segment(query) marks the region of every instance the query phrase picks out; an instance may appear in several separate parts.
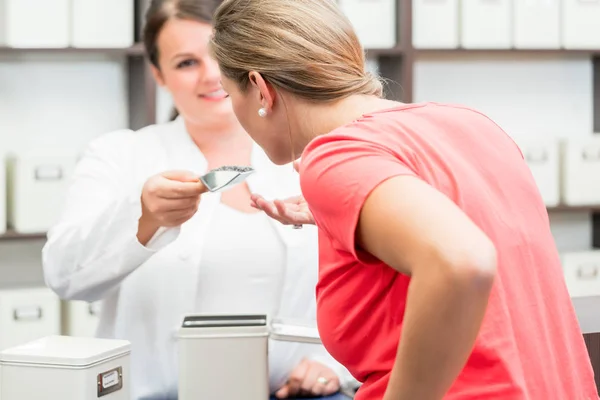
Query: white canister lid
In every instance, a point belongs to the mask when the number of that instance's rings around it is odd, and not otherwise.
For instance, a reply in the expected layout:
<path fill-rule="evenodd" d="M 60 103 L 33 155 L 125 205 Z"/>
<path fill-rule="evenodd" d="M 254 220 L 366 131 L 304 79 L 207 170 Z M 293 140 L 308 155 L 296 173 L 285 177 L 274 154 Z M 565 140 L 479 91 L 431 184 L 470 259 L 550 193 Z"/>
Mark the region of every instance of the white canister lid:
<path fill-rule="evenodd" d="M 283 341 L 316 344 L 321 344 L 321 338 L 316 323 L 312 324 L 306 321 L 278 319 L 272 321 L 270 325 L 270 338 L 277 341 Z"/>
<path fill-rule="evenodd" d="M 82 337 L 59 336 L 55 335 L 41 338 L 0 352 L 0 364 L 5 363 L 34 364 L 73 367 L 80 367 L 92 365 L 110 359 L 130 353 L 130 342 L 123 340 Z"/>
<path fill-rule="evenodd" d="M 176 335 L 178 339 L 201 338 L 249 337 L 268 337 L 267 315 L 187 315 L 184 319 Z"/>

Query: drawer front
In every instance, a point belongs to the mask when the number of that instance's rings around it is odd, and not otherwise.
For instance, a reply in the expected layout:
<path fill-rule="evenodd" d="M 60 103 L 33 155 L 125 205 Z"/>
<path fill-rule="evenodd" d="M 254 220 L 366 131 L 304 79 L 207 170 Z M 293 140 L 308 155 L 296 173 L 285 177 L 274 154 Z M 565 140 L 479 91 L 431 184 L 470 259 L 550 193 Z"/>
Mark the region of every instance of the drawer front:
<path fill-rule="evenodd" d="M 89 303 L 81 301 L 68 301 L 63 303 L 63 333 L 69 336 L 90 337 L 94 337 L 98 326 L 101 304 L 100 302 L 94 303 Z"/>
<path fill-rule="evenodd" d="M 515 48 L 560 48 L 561 44 L 560 31 L 561 20 L 560 15 L 561 10 L 559 0 L 523 0 L 514 2 L 514 14 L 513 24 Z"/>
<path fill-rule="evenodd" d="M 413 0 L 413 46 L 416 48 L 457 48 L 459 45 L 459 24 L 458 15 L 459 7 L 458 0 Z"/>
<path fill-rule="evenodd" d="M 600 251 L 590 251 L 586 252 L 577 252 L 564 254 L 562 257 L 563 269 L 565 276 L 565 280 L 571 297 L 575 297 L 596 296 L 600 295 Z"/>
<path fill-rule="evenodd" d="M 92 47 L 123 48 L 133 45 L 135 31 L 134 24 L 135 20 L 134 9 L 134 0 L 72 0 L 73 8 L 71 23 L 72 27 L 72 43 L 74 47 Z"/>
<path fill-rule="evenodd" d="M 564 203 L 570 205 L 595 205 L 600 204 L 600 168 L 600 140 L 591 139 L 589 140 L 570 140 L 565 143 L 563 152 L 562 167 L 563 171 L 562 176 Z"/>
<path fill-rule="evenodd" d="M 562 37 L 563 47 L 570 49 L 596 49 L 600 47 L 600 0 L 563 0 L 563 16 Z"/>
<path fill-rule="evenodd" d="M 46 336 L 60 334 L 60 301 L 56 295 L 47 288 L 35 288 L 33 289 L 25 289 L 0 291 L 0 349 L 4 349 Z"/>
<path fill-rule="evenodd" d="M 466 48 L 510 48 L 512 45 L 512 38 L 511 21 L 512 17 L 511 8 L 511 2 L 508 0 L 471 0 L 462 2 L 461 11 L 461 44 Z"/>
<path fill-rule="evenodd" d="M 396 23 L 397 10 L 396 7 L 396 0 L 338 0 L 339 7 L 351 22 L 364 48 L 371 49 L 392 48 L 397 44 Z"/>

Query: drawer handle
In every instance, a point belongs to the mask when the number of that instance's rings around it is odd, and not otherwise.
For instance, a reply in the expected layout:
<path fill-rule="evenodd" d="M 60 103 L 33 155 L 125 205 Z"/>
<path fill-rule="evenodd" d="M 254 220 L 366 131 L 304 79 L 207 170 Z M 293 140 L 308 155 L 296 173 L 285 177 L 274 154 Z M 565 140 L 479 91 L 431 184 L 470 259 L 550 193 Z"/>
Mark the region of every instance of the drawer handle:
<path fill-rule="evenodd" d="M 595 264 L 584 264 L 580 265 L 577 271 L 577 275 L 579 279 L 590 280 L 596 279 L 598 276 L 598 266 Z"/>
<path fill-rule="evenodd" d="M 600 147 L 594 147 L 592 148 L 584 148 L 582 151 L 582 156 L 583 160 L 590 161 L 596 161 L 600 160 Z"/>
<path fill-rule="evenodd" d="M 543 163 L 547 161 L 548 159 L 548 154 L 546 150 L 544 149 L 537 149 L 535 150 L 531 150 L 527 151 L 525 157 L 527 162 L 530 163 Z"/>
<path fill-rule="evenodd" d="M 96 303 L 90 303 L 88 306 L 88 311 L 90 315 L 95 316 L 99 314 L 100 312 L 100 305 Z"/>
<path fill-rule="evenodd" d="M 52 181 L 61 180 L 63 177 L 63 171 L 61 166 L 51 165 L 41 165 L 36 167 L 35 172 L 35 181 Z"/>
<path fill-rule="evenodd" d="M 29 321 L 38 320 L 42 319 L 43 312 L 41 307 L 26 307 L 14 309 L 13 314 L 13 319 L 16 321 Z"/>

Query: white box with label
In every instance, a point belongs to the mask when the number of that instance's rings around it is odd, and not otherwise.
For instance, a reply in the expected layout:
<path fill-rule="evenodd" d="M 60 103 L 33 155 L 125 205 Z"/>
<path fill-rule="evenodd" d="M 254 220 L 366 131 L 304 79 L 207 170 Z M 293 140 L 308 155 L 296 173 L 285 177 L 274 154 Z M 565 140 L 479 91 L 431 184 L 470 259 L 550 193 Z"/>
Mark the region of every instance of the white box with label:
<path fill-rule="evenodd" d="M 461 46 L 468 49 L 491 49 L 508 48 L 512 47 L 512 4 L 511 0 L 469 0 L 462 1 L 461 10 Z"/>
<path fill-rule="evenodd" d="M 82 48 L 124 48 L 132 46 L 134 42 L 135 27 L 134 0 L 72 0 L 73 7 L 71 18 L 72 46 Z"/>
<path fill-rule="evenodd" d="M 561 148 L 561 192 L 562 202 L 567 205 L 576 206 L 592 206 L 600 204 L 600 135 L 594 135 L 586 138 L 571 138 L 563 141 Z"/>
<path fill-rule="evenodd" d="M 62 48 L 69 46 L 69 22 L 70 0 L 0 0 L 0 46 L 19 48 Z"/>
<path fill-rule="evenodd" d="M 60 301 L 57 295 L 49 289 L 44 287 L 34 287 L 30 288 L 13 288 L 0 290 L 0 350 L 27 342 L 44 336 L 60 334 L 61 324 Z"/>
<path fill-rule="evenodd" d="M 513 33 L 514 47 L 528 49 L 557 49 L 561 47 L 560 27 L 561 23 L 561 5 L 559 0 L 520 0 L 513 3 Z"/>
<path fill-rule="evenodd" d="M 556 206 L 560 203 L 560 149 L 558 140 L 550 138 L 543 140 L 541 139 L 517 140 L 519 146 L 535 180 L 545 205 L 549 207 Z"/>
<path fill-rule="evenodd" d="M 16 231 L 20 233 L 36 233 L 45 232 L 54 224 L 63 208 L 64 197 L 68 188 L 69 180 L 74 170 L 77 160 L 77 155 L 69 153 L 60 153 L 56 151 L 27 151 L 29 152 L 14 153 L 9 157 L 8 166 L 8 224 Z"/>
<path fill-rule="evenodd" d="M 337 0 L 340 8 L 351 22 L 358 37 L 362 45 L 366 49 L 383 49 L 396 47 L 397 41 L 396 19 L 397 15 L 396 0 Z"/>
<path fill-rule="evenodd" d="M 596 49 L 600 48 L 600 0 L 562 0 L 562 46 L 567 49 Z"/>
<path fill-rule="evenodd" d="M 131 400 L 130 375 L 130 342 L 122 340 L 60 336 L 48 336 L 25 344 L 8 349 L 0 353 L 0 399 L 5 400 L 94 400 L 100 399 L 113 400 Z"/>
<path fill-rule="evenodd" d="M 600 296 L 600 250 L 589 250 L 591 251 L 572 252 L 562 253 L 561 258 L 566 283 L 571 297 Z"/>
<path fill-rule="evenodd" d="M 62 331 L 64 335 L 83 337 L 95 337 L 97 328 L 98 328 L 101 305 L 101 301 L 90 303 L 83 301 L 76 301 L 75 300 L 62 302 Z"/>
<path fill-rule="evenodd" d="M 412 35 L 413 47 L 425 49 L 430 48 L 436 49 L 451 48 L 455 48 L 459 47 L 459 0 L 414 0 L 412 7 Z"/>

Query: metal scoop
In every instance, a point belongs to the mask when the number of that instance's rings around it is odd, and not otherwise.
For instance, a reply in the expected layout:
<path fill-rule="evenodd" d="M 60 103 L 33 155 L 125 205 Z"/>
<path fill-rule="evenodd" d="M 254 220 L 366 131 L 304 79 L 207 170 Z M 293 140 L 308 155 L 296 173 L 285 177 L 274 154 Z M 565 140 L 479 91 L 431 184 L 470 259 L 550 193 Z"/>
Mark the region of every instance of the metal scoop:
<path fill-rule="evenodd" d="M 242 182 L 251 174 L 256 171 L 252 167 L 244 166 L 223 166 L 212 170 L 199 178 L 210 192 L 219 192 L 230 188 Z"/>

